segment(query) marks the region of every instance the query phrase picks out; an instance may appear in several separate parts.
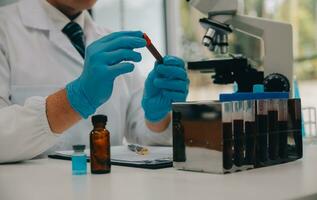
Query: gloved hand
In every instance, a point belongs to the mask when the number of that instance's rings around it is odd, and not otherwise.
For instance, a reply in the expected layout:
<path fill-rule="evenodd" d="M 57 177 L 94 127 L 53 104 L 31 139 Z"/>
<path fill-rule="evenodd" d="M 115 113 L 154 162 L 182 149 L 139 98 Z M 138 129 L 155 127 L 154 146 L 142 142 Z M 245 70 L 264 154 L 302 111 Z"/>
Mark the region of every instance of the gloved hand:
<path fill-rule="evenodd" d="M 83 118 L 87 118 L 95 112 L 97 108 L 107 101 L 112 94 L 114 79 L 120 75 L 133 71 L 134 65 L 131 63 L 122 61 L 127 61 L 140 62 L 142 58 L 140 53 L 134 51 L 132 49 L 144 47 L 146 46 L 146 42 L 143 38 L 143 33 L 138 31 L 134 32 L 116 32 L 102 38 L 92 43 L 86 50 L 86 57 L 83 71 L 80 77 L 67 85 L 66 87 L 67 97 L 71 105 Z"/>
<path fill-rule="evenodd" d="M 150 73 L 145 83 L 144 93 L 142 102 L 142 106 L 145 112 L 145 117 L 148 121 L 153 122 L 158 122 L 164 119 L 171 110 L 171 104 L 174 102 L 182 102 L 186 100 L 188 93 L 189 80 L 184 66 L 184 62 L 180 59 L 175 57 L 170 56 L 166 56 L 163 60 L 163 64 L 156 63 L 154 69 Z"/>

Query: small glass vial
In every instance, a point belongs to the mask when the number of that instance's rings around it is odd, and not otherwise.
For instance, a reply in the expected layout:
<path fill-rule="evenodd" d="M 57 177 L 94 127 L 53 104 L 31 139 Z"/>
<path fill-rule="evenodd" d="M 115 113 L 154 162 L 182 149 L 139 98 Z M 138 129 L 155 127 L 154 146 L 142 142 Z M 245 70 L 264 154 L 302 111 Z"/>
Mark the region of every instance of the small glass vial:
<path fill-rule="evenodd" d="M 106 128 L 107 120 L 107 116 L 103 115 L 96 115 L 92 117 L 92 122 L 94 127 L 90 134 L 90 153 L 91 173 L 94 174 L 101 174 L 110 173 L 111 169 L 110 145 L 110 134 L 108 130 Z"/>
<path fill-rule="evenodd" d="M 75 175 L 85 175 L 87 172 L 87 157 L 85 153 L 84 154 L 85 146 L 86 145 L 74 145 L 73 148 L 74 152 L 72 156 L 72 174 Z"/>

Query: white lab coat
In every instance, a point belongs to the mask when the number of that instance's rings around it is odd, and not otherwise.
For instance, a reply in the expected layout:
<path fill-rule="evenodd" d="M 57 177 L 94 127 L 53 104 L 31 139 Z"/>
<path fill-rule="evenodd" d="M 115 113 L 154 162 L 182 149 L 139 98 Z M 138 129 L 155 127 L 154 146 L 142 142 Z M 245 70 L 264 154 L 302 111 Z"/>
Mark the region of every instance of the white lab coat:
<path fill-rule="evenodd" d="M 26 0 L 0 9 L 0 163 L 30 159 L 48 150 L 63 150 L 70 149 L 73 144 L 84 144 L 89 145 L 89 133 L 92 128 L 90 120 L 83 120 L 60 137 L 51 132 L 46 116 L 45 104 L 47 96 L 60 89 L 80 75 L 83 65 L 83 60 L 65 35 L 59 30 L 54 29 L 50 20 L 37 0 Z M 161 134 L 153 133 L 146 128 L 144 121 L 144 114 L 141 108 L 141 100 L 144 81 L 137 69 L 132 73 L 121 76 L 116 79 L 112 96 L 97 112 L 108 115 L 108 128 L 111 134 L 111 145 L 121 145 L 125 136 L 128 141 L 144 144 L 171 144 L 171 128 Z M 85 16 L 85 28 L 87 45 L 105 35 L 104 31 L 96 26 L 86 11 Z"/>

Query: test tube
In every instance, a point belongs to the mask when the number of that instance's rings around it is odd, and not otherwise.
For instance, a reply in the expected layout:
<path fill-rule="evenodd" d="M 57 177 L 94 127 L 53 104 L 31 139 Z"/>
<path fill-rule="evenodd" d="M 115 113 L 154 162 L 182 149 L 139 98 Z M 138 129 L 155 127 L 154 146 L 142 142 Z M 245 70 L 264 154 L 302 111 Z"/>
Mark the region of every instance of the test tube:
<path fill-rule="evenodd" d="M 243 165 L 244 161 L 244 132 L 243 107 L 244 109 L 243 101 L 236 101 L 234 102 L 233 103 L 233 127 L 234 147 L 234 163 L 237 167 L 241 167 Z"/>
<path fill-rule="evenodd" d="M 302 117 L 301 104 L 301 100 L 299 99 L 289 99 L 288 104 L 289 111 L 290 127 L 290 132 L 288 133 L 293 133 L 294 140 L 296 148 L 297 157 L 300 158 L 303 156 L 302 134 Z"/>
<path fill-rule="evenodd" d="M 272 100 L 268 100 L 268 131 L 269 141 L 268 145 L 269 151 L 269 156 L 270 160 L 274 160 L 278 159 L 279 153 L 279 147 L 278 149 L 279 143 L 279 138 L 278 131 L 279 133 L 278 122 L 278 118 L 279 102 L 282 100 L 274 99 L 270 99 Z"/>
<path fill-rule="evenodd" d="M 162 64 L 163 62 L 163 58 L 162 56 L 156 48 L 152 43 L 151 39 L 149 37 L 145 32 L 143 35 L 143 37 L 146 41 L 146 46 L 147 48 L 150 52 L 156 59 L 158 63 Z"/>
<path fill-rule="evenodd" d="M 257 112 L 256 118 L 257 130 L 257 146 L 256 159 L 257 165 L 260 165 L 267 161 L 268 141 L 268 117 L 267 104 L 267 100 L 257 100 L 256 105 L 257 103 L 257 108 L 256 112 Z"/>
<path fill-rule="evenodd" d="M 248 101 L 244 101 L 244 117 L 245 125 L 244 130 L 246 139 L 245 152 L 245 161 L 246 165 L 253 165 L 255 164 L 256 146 L 256 130 L 255 111 L 256 105 L 254 100 L 246 100 Z"/>
<path fill-rule="evenodd" d="M 287 157 L 287 150 L 288 128 L 288 100 L 286 99 L 282 99 L 279 101 L 278 110 L 278 119 L 279 137 L 279 157 L 282 159 L 286 159 Z"/>
<path fill-rule="evenodd" d="M 223 165 L 224 169 L 228 170 L 232 169 L 233 165 L 233 159 L 232 161 L 233 155 L 233 136 L 232 117 L 232 103 L 230 102 L 224 102 L 222 105 L 222 114 L 223 142 Z"/>

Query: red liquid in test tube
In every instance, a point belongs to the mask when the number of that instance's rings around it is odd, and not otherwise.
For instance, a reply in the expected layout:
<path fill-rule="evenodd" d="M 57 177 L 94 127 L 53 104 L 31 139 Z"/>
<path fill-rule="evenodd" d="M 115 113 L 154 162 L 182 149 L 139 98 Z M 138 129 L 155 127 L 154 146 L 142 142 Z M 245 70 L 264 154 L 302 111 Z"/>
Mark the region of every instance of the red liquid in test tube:
<path fill-rule="evenodd" d="M 156 59 L 158 63 L 162 64 L 163 62 L 163 58 L 162 56 L 156 48 L 152 43 L 151 39 L 150 39 L 146 33 L 145 34 L 144 32 L 143 37 L 146 41 L 147 45 L 146 46 L 147 48 L 155 58 Z"/>

